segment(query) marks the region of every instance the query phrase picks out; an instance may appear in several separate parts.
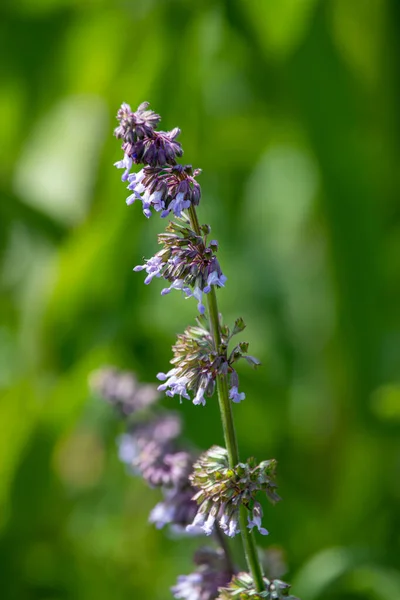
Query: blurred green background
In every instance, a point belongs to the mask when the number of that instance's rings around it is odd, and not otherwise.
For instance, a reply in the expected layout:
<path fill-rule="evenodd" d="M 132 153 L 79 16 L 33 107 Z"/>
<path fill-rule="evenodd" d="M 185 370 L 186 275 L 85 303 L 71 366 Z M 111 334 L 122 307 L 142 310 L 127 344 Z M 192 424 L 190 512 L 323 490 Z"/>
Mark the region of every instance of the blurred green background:
<path fill-rule="evenodd" d="M 399 373 L 400 337 L 399 289 L 400 249 L 400 138 L 399 101 L 400 4 L 399 0 L 123 0 L 4 0 L 1 4 L 0 173 L 1 307 L 0 338 L 0 596 L 6 600 L 165 599 L 178 574 L 191 572 L 191 550 L 199 541 L 175 540 L 147 524 L 147 515 L 160 496 L 126 474 L 117 457 L 115 438 L 122 427 L 109 407 L 89 396 L 88 373 L 106 363 L 134 370 L 141 381 L 154 381 L 156 372 L 167 370 L 173 340 L 197 314 L 194 300 L 183 301 L 177 293 L 161 298 L 159 280 L 147 287 L 132 268 L 157 251 L 156 235 L 164 225 L 156 215 L 147 222 L 138 206 L 125 207 L 127 192 L 113 163 L 121 158 L 120 143 L 112 136 L 117 108 L 123 100 L 135 107 L 146 99 L 161 116 L 164 130 L 180 126 L 185 161 L 203 169 L 200 219 L 211 224 L 220 245 L 220 261 L 229 282 L 218 298 L 227 323 L 242 315 L 248 326 L 243 337 L 264 366 L 256 372 L 240 367 L 241 385 L 248 399 L 234 408 L 242 454 L 278 458 L 281 504 L 266 509 L 265 522 L 271 533 L 262 543 L 285 548 L 294 593 L 303 599 L 400 599 L 400 396 Z M 183 411 L 187 436 L 201 448 L 223 442 L 215 400 L 203 408 L 171 399 L 163 404 Z"/>

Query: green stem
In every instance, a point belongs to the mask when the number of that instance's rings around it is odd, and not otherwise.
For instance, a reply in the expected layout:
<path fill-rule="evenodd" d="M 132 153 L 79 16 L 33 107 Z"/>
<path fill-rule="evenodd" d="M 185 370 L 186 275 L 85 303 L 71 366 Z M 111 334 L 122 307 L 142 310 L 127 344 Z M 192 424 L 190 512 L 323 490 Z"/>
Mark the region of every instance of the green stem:
<path fill-rule="evenodd" d="M 229 398 L 227 376 L 219 374 L 217 377 L 217 391 L 225 442 L 229 460 L 229 464 L 232 468 L 239 463 L 239 453 L 236 432 L 233 419 L 232 404 Z M 263 574 L 257 551 L 253 533 L 247 527 L 248 522 L 247 520 L 248 510 L 241 504 L 239 518 L 241 535 L 247 564 L 252 576 L 257 591 L 260 592 L 264 590 Z M 221 342 L 221 334 L 218 308 L 215 287 L 213 285 L 207 296 L 208 309 L 212 333 L 214 340 L 215 346 L 218 352 Z M 200 227 L 195 207 L 191 206 L 189 212 L 191 223 L 194 230 L 197 235 L 201 235 Z"/>

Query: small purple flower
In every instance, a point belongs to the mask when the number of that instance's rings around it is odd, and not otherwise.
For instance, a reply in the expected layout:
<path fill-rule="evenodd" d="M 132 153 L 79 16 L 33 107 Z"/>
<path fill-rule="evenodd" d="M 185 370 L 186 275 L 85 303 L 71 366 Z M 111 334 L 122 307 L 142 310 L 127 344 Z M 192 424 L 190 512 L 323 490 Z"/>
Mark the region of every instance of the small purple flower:
<path fill-rule="evenodd" d="M 229 397 L 233 402 L 238 403 L 245 399 L 245 393 L 239 393 L 238 389 L 236 386 L 232 386 L 229 392 Z"/>
<path fill-rule="evenodd" d="M 151 192 L 144 186 L 142 182 L 145 176 L 145 171 L 143 169 L 137 173 L 133 173 L 128 176 L 129 183 L 127 187 L 133 193 L 125 200 L 128 205 L 134 204 L 135 200 L 141 200 L 143 205 L 143 212 L 148 219 L 151 215 L 151 207 L 158 212 L 163 211 L 165 204 L 162 191 L 158 190 Z"/>
<path fill-rule="evenodd" d="M 192 522 L 192 523 L 188 524 L 186 528 L 186 531 L 190 533 L 193 531 L 197 531 L 199 528 L 203 529 L 206 519 L 206 514 L 199 512 L 196 513 Z"/>
<path fill-rule="evenodd" d="M 193 404 L 197 405 L 201 405 L 200 404 L 204 406 L 206 405 L 206 401 L 204 397 L 205 391 L 206 393 L 207 386 L 203 387 L 201 385 L 198 389 L 198 390 L 194 399 L 193 400 Z"/>
<path fill-rule="evenodd" d="M 220 522 L 220 527 L 223 532 L 229 537 L 233 537 L 240 532 L 238 517 L 236 512 L 232 514 L 224 513 L 221 518 L 219 524 Z"/>
<path fill-rule="evenodd" d="M 191 292 L 191 296 L 194 297 L 198 302 L 197 307 L 200 314 L 204 314 L 205 312 L 205 306 L 202 301 L 203 296 L 203 292 L 200 288 L 199 286 L 195 286 L 194 290 L 192 291 Z M 191 297 L 190 296 L 186 296 L 189 297 Z"/>
<path fill-rule="evenodd" d="M 143 169 L 137 173 L 132 173 L 128 175 L 127 179 L 129 183 L 128 184 L 127 189 L 133 192 L 126 200 L 127 205 L 131 205 L 137 199 L 142 200 L 142 195 L 146 189 L 142 183 L 144 176 L 144 169 Z"/>
<path fill-rule="evenodd" d="M 136 458 L 138 453 L 138 449 L 133 437 L 128 434 L 123 434 L 117 439 L 119 459 L 123 462 L 127 464 L 132 464 Z"/>
<path fill-rule="evenodd" d="M 186 399 L 190 399 L 190 397 L 187 390 L 188 380 L 186 376 L 178 377 L 176 375 L 176 369 L 172 369 L 167 373 L 158 373 L 157 378 L 162 381 L 166 382 L 160 385 L 156 388 L 160 391 L 166 391 L 166 395 L 172 397 L 176 395 L 180 396 L 180 401 L 182 401 L 182 397 Z"/>
<path fill-rule="evenodd" d="M 212 271 L 211 271 L 207 279 L 207 286 L 203 289 L 204 293 L 209 293 L 212 285 L 215 285 L 219 287 L 223 287 L 227 281 L 227 277 L 220 272 L 218 272 L 220 271 L 216 269 Z"/>
<path fill-rule="evenodd" d="M 133 162 L 130 156 L 126 154 L 124 154 L 124 158 L 121 160 L 114 163 L 114 166 L 121 169 L 125 169 L 125 170 L 121 178 L 123 182 L 124 181 L 128 180 L 130 170 Z"/>
<path fill-rule="evenodd" d="M 210 513 L 207 518 L 203 525 L 203 531 L 204 531 L 206 535 L 211 535 L 214 530 L 214 525 L 216 520 L 216 516 L 214 514 Z"/>
<path fill-rule="evenodd" d="M 150 283 L 154 277 L 161 277 L 163 268 L 165 264 L 160 257 L 156 256 L 146 261 L 144 265 L 138 265 L 133 269 L 136 273 L 145 269 L 148 274 L 144 281 L 146 285 Z"/>
<path fill-rule="evenodd" d="M 193 296 L 191 289 L 186 285 L 184 280 L 182 279 L 175 279 L 168 288 L 163 288 L 162 292 L 161 290 L 161 295 L 166 295 L 170 293 L 173 289 L 179 290 L 185 292 L 186 298 L 189 298 Z"/>
<path fill-rule="evenodd" d="M 169 205 L 169 211 L 172 211 L 177 218 L 181 217 L 183 210 L 190 208 L 192 202 L 188 199 L 185 200 L 185 195 L 183 192 L 179 192 Z"/>
<path fill-rule="evenodd" d="M 186 531 L 191 532 L 200 528 L 201 528 L 206 535 L 211 535 L 214 531 L 216 522 L 218 522 L 221 530 L 229 537 L 233 537 L 240 532 L 238 518 L 238 510 L 236 506 L 233 511 L 232 507 L 228 507 L 224 504 L 220 505 L 212 503 L 211 505 L 203 505 L 199 510 L 192 522 L 187 526 Z"/>
<path fill-rule="evenodd" d="M 262 508 L 259 502 L 255 502 L 252 512 L 252 518 L 248 517 L 248 527 L 251 531 L 255 526 L 262 535 L 267 535 L 269 534 L 268 530 L 263 527 L 261 521 L 263 514 Z"/>

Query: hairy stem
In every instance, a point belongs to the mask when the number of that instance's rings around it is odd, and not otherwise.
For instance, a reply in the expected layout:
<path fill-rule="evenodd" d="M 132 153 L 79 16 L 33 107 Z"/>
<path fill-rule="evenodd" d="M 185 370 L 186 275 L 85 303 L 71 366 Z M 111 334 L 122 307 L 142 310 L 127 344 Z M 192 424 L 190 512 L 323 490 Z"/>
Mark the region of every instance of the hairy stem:
<path fill-rule="evenodd" d="M 233 467 L 239 463 L 239 453 L 236 432 L 233 417 L 232 404 L 229 398 L 227 375 L 217 375 L 217 391 L 225 442 L 230 466 Z M 240 508 L 240 528 L 244 551 L 248 567 L 252 575 L 256 589 L 260 592 L 264 590 L 263 574 L 257 551 L 253 533 L 247 528 L 247 509 L 242 505 Z M 215 286 L 212 286 L 210 291 L 207 295 L 208 308 L 210 323 L 216 349 L 218 350 L 221 344 L 221 335 L 218 306 L 216 297 Z M 191 205 L 189 212 L 192 227 L 197 235 L 201 235 L 200 227 L 195 207 Z"/>

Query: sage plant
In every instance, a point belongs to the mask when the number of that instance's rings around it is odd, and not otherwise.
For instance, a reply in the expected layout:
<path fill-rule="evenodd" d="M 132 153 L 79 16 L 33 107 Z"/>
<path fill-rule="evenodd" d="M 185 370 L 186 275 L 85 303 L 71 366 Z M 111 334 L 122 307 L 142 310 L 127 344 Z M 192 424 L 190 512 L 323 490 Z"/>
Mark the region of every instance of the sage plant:
<path fill-rule="evenodd" d="M 116 115 L 120 125 L 115 130 L 116 137 L 122 140 L 123 158 L 114 165 L 123 170 L 122 181 L 126 182 L 129 193 L 126 204 L 141 203 L 146 219 L 155 213 L 168 220 L 165 231 L 158 236 L 159 252 L 133 269 L 146 272 L 145 285 L 155 278 L 165 279 L 162 296 L 178 289 L 185 298 L 196 298 L 198 314 L 196 322 L 179 335 L 173 348 L 172 369 L 156 375 L 161 382 L 157 389 L 171 397 L 190 400 L 196 405 L 202 405 L 217 392 L 225 443 L 225 448 L 214 446 L 198 457 L 176 445 L 181 421 L 172 415 L 152 418 L 149 422 L 138 424 L 120 440 L 120 456 L 152 486 L 161 486 L 164 500 L 151 512 L 150 520 L 160 527 L 168 524 L 185 530 L 190 534 L 215 535 L 219 548 L 203 548 L 195 554 L 196 571 L 189 576 L 180 576 L 172 591 L 175 598 L 190 600 L 280 598 L 289 598 L 289 585 L 278 579 L 268 579 L 264 574 L 253 530 L 264 536 L 269 533 L 262 523 L 263 513 L 259 498 L 262 493 L 273 503 L 279 500 L 275 481 L 276 461 L 272 459 L 257 463 L 254 459 L 240 460 L 233 415 L 234 404 L 245 400 L 245 393 L 239 390 L 239 378 L 235 367 L 238 361 L 244 359 L 255 368 L 260 362 L 248 353 L 248 344 L 244 342 L 232 343 L 233 338 L 246 328 L 242 318 L 238 318 L 231 329 L 223 323 L 217 304 L 217 290 L 227 282 L 217 258 L 218 242 L 210 238 L 211 226 L 200 224 L 197 211 L 201 198 L 201 189 L 197 179 L 202 171 L 177 162 L 183 153 L 177 138 L 180 132 L 177 128 L 167 132 L 156 130 L 161 119 L 145 101 L 135 112 L 124 102 Z M 233 563 L 225 536 L 231 537 L 241 535 L 248 572 L 240 571 Z M 107 388 L 107 375 L 103 381 L 103 395 L 113 398 Z M 120 406 L 125 407 L 128 402 L 114 394 L 114 401 Z M 131 403 L 132 410 L 144 408 L 139 401 Z M 142 166 L 137 172 L 131 172 L 134 165 Z"/>

